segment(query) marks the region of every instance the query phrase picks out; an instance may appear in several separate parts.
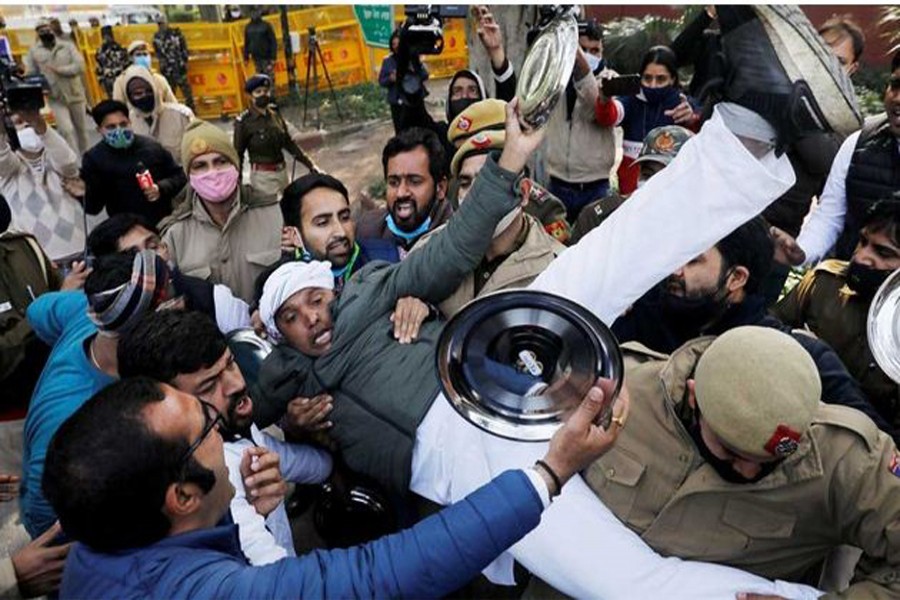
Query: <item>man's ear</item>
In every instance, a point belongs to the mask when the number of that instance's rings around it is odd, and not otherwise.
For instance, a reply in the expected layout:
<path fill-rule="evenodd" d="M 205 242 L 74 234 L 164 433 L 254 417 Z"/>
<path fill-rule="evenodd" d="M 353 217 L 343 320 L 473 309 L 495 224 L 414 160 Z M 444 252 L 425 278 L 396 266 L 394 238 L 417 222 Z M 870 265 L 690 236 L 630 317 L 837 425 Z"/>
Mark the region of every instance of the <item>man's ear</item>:
<path fill-rule="evenodd" d="M 743 289 L 746 285 L 749 279 L 750 274 L 748 269 L 745 266 L 739 265 L 731 269 L 731 273 L 726 282 L 726 287 L 729 293 L 731 293 Z"/>
<path fill-rule="evenodd" d="M 691 378 L 686 381 L 687 393 L 687 398 L 688 404 L 693 411 L 697 409 L 696 397 L 695 392 L 695 380 Z"/>
<path fill-rule="evenodd" d="M 164 511 L 174 520 L 191 516 L 198 510 L 204 496 L 203 492 L 196 484 L 188 482 L 175 482 L 170 484 L 166 491 L 164 503 Z"/>
<path fill-rule="evenodd" d="M 447 177 L 442 177 L 442 178 L 436 187 L 436 191 L 437 201 L 443 201 L 446 197 L 447 192 L 448 188 L 448 181 Z"/>

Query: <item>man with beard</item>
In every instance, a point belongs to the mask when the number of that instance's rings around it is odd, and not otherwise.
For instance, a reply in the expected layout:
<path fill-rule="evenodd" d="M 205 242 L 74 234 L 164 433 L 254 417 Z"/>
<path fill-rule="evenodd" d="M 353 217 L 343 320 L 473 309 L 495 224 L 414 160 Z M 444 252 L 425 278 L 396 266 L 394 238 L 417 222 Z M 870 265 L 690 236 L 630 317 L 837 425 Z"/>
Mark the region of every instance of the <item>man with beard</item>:
<path fill-rule="evenodd" d="M 637 301 L 628 312 L 614 322 L 612 328 L 620 343 L 635 341 L 654 351 L 669 354 L 690 340 L 706 335 L 719 335 L 738 326 L 755 325 L 777 329 L 789 334 L 806 349 L 816 364 L 822 383 L 821 401 L 853 407 L 865 413 L 884 431 L 893 436 L 894 429 L 873 407 L 837 355 L 827 343 L 804 332 L 796 332 L 766 311 L 766 302 L 761 286 L 771 267 L 774 248 L 764 220 L 759 217 L 740 227 L 706 251 L 682 266 L 664 281 Z"/>
<path fill-rule="evenodd" d="M 276 468 L 280 466 L 284 478 L 295 483 L 322 483 L 331 473 L 332 461 L 328 453 L 310 446 L 285 443 L 258 429 L 252 422 L 253 402 L 247 392 L 245 381 L 224 337 L 207 316 L 196 312 L 165 311 L 146 315 L 129 334 L 122 338 L 118 349 L 119 369 L 121 377 L 148 376 L 208 402 L 221 413 L 223 420 L 220 431 L 225 441 L 224 449 L 229 478 L 236 491 L 230 505 L 232 517 L 238 526 L 241 549 L 252 565 L 270 564 L 286 556 L 295 556 L 291 530 L 283 500 L 284 486 Z M 330 401 L 317 403 L 316 411 L 306 414 L 313 430 L 325 428 L 329 423 L 324 419 L 331 407 Z M 262 485 L 263 480 L 275 488 L 254 490 L 252 498 L 244 490 L 243 474 L 251 474 L 248 484 Z M 298 398 L 291 412 L 302 411 L 308 403 Z"/>
<path fill-rule="evenodd" d="M 900 267 L 900 193 L 891 199 L 879 202 L 871 207 L 863 220 L 858 243 L 850 261 L 827 260 L 808 272 L 797 286 L 772 309 L 773 314 L 790 326 L 807 328 L 834 348 L 880 414 L 895 427 L 899 424 L 900 400 L 897 384 L 890 379 L 875 362 L 868 343 L 866 322 L 871 301 L 879 286 L 892 272 Z"/>
<path fill-rule="evenodd" d="M 349 278 L 371 260 L 380 259 L 393 263 L 400 261 L 396 244 L 386 240 L 373 238 L 357 240 L 355 223 L 352 217 L 348 191 L 341 181 L 327 174 L 310 173 L 294 181 L 285 189 L 280 202 L 285 228 L 289 228 L 282 241 L 294 249 L 292 258 L 308 262 L 313 260 L 330 262 L 335 281 L 335 288 L 338 293 Z"/>
<path fill-rule="evenodd" d="M 357 238 L 363 240 L 371 238 L 388 240 L 396 247 L 399 260 L 403 260 L 419 238 L 447 221 L 452 213 L 452 208 L 446 200 L 447 183 L 444 149 L 436 134 L 426 129 L 412 128 L 389 140 L 383 151 L 382 161 L 387 187 L 387 207 L 369 210 L 360 217 L 357 230 Z"/>

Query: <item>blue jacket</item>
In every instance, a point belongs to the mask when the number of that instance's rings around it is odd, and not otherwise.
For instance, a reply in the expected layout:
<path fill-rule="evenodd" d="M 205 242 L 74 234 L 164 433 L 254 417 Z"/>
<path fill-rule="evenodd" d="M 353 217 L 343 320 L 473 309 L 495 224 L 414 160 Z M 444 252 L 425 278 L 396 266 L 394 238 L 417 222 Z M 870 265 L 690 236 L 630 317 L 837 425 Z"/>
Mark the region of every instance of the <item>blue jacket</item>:
<path fill-rule="evenodd" d="M 241 553 L 236 525 L 220 526 L 166 538 L 149 547 L 112 554 L 97 553 L 77 543 L 68 556 L 60 594 L 60 598 L 240 598 L 372 598 L 397 597 L 420 598 L 442 597 L 466 584 L 503 551 L 539 524 L 542 504 L 534 488 L 523 471 L 508 471 L 463 499 L 413 527 L 360 546 L 347 549 L 314 552 L 300 558 L 287 558 L 262 567 L 250 567 Z"/>

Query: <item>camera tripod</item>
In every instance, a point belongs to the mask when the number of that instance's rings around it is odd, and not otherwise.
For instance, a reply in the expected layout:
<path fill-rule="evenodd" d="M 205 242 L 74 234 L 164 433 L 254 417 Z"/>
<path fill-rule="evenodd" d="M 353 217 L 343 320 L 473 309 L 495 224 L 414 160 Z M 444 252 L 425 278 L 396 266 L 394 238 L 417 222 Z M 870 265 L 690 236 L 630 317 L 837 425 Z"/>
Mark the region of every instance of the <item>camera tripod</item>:
<path fill-rule="evenodd" d="M 313 90 L 316 96 L 315 104 L 316 124 L 317 128 L 321 128 L 321 124 L 319 107 L 318 76 L 318 68 L 317 61 L 321 61 L 322 70 L 326 78 L 331 97 L 338 114 L 339 119 L 343 120 L 341 109 L 336 97 L 331 79 L 320 47 L 317 38 L 315 27 L 309 27 L 308 30 L 309 43 L 307 55 L 307 63 L 305 87 L 303 121 L 303 125 L 306 126 L 307 118 L 307 111 L 310 92 L 310 76 L 312 73 L 313 83 Z"/>

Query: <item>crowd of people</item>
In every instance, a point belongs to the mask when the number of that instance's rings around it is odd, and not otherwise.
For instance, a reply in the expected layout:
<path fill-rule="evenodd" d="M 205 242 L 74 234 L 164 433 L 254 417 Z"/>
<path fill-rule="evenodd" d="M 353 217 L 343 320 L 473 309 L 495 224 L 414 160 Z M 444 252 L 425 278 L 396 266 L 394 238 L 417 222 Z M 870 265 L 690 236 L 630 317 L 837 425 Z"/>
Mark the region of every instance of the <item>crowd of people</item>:
<path fill-rule="evenodd" d="M 434 120 L 424 104 L 426 69 L 396 32 L 378 80 L 387 90 L 395 134 L 381 149 L 386 202 L 356 214 L 346 184 L 321 169 L 299 144 L 300 133 L 277 109 L 273 79 L 274 33 L 255 8 L 243 52 L 257 64 L 245 87 L 249 108 L 235 121 L 233 133 L 193 115 L 184 36 L 163 20 L 152 40 L 121 47 L 104 27 L 97 72 L 108 98 L 89 109 L 101 141 L 89 147 L 82 56 L 44 21 L 22 69 L 46 78 L 56 129 L 35 110 L 16 110 L 0 132 L 0 546 L 0 597 L 439 597 L 746 598 L 894 597 L 900 588 L 900 387 L 876 362 L 867 337 L 868 311 L 881 284 L 900 266 L 900 51 L 884 86 L 884 114 L 861 121 L 850 82 L 864 50 L 864 35 L 850 17 L 834 17 L 816 30 L 798 8 L 726 6 L 701 10 L 671 45 L 648 48 L 632 94 L 609 93 L 619 74 L 604 60 L 602 24 L 582 21 L 571 78 L 541 129 L 525 126 L 516 92 L 518 66 L 506 54 L 500 25 L 487 7 L 473 8 L 479 38 L 489 56 L 495 98 L 475 70 L 461 69 L 448 82 L 445 120 Z M 435 365 L 443 325 L 471 301 L 510 288 L 548 292 L 576 301 L 612 328 L 624 357 L 625 377 L 617 398 L 607 380 L 598 380 L 548 442 L 525 443 L 490 435 L 458 414 L 444 395 Z M 311 489 L 328 490 L 347 506 L 357 485 L 374 491 L 379 508 L 341 523 L 358 525 L 344 543 L 295 544 L 296 507 Z M 270 348 L 262 362 L 244 363 L 237 333 Z M 779 293 L 792 266 L 810 267 L 789 294 Z M 291 182 L 286 152 L 309 170 Z M 613 417 L 606 429 L 596 419 L 611 403 Z M 678 78 L 692 64 L 690 83 Z"/>

